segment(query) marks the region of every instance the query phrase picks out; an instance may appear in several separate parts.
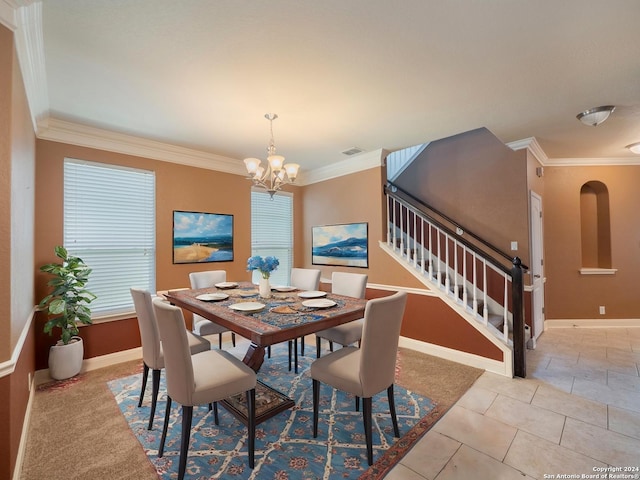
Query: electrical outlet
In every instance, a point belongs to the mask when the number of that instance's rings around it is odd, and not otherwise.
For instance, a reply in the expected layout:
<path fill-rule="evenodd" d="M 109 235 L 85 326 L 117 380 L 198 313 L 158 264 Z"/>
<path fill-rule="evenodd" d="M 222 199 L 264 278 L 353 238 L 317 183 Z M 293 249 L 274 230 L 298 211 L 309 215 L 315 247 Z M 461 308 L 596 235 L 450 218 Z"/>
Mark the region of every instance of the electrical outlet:
<path fill-rule="evenodd" d="M 518 242 L 516 241 L 512 241 L 511 244 L 511 251 L 517 251 L 518 249 Z"/>
<path fill-rule="evenodd" d="M 605 315 L 605 306 L 599 306 L 599 314 L 601 315 Z"/>

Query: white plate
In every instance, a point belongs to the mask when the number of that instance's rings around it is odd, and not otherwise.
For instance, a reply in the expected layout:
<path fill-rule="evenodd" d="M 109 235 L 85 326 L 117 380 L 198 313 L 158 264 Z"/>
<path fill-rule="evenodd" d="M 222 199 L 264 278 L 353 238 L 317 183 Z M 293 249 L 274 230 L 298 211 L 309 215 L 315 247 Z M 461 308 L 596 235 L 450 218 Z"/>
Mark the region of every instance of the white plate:
<path fill-rule="evenodd" d="M 296 288 L 292 286 L 273 286 L 272 289 L 279 292 L 290 292 L 296 290 Z"/>
<path fill-rule="evenodd" d="M 230 305 L 229 308 L 237 311 L 246 312 L 257 312 L 263 309 L 265 306 L 264 304 L 257 302 L 243 302 Z"/>
<path fill-rule="evenodd" d="M 215 287 L 222 289 L 226 289 L 233 288 L 238 286 L 238 284 L 234 282 L 220 282 L 222 283 L 217 283 L 216 282 Z"/>
<path fill-rule="evenodd" d="M 203 294 L 196 296 L 196 299 L 204 301 L 218 301 L 226 299 L 230 296 L 224 293 L 211 293 L 209 294 Z"/>
<path fill-rule="evenodd" d="M 336 305 L 336 303 L 332 300 L 324 298 L 314 299 L 303 301 L 302 305 L 306 307 L 319 308 L 328 308 Z"/>
<path fill-rule="evenodd" d="M 318 298 L 323 297 L 327 295 L 327 292 L 321 291 L 306 291 L 298 293 L 300 294 L 297 295 L 302 298 Z"/>

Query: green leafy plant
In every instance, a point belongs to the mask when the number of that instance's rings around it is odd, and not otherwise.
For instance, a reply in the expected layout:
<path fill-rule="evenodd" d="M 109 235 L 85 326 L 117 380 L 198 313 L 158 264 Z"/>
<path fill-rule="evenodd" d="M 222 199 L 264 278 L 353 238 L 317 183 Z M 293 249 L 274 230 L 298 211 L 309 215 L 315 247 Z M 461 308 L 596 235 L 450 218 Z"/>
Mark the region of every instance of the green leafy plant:
<path fill-rule="evenodd" d="M 61 340 L 64 345 L 68 344 L 72 337 L 78 334 L 78 322 L 85 324 L 92 324 L 91 312 L 88 305 L 97 297 L 84 288 L 92 270 L 79 258 L 68 254 L 67 250 L 61 246 L 55 246 L 55 255 L 61 259 L 61 263 L 51 263 L 41 266 L 40 270 L 55 276 L 46 284 L 54 289 L 38 303 L 41 309 L 46 307 L 49 317 L 44 327 L 44 332 L 51 335 L 54 327 L 58 327 L 62 330 Z"/>

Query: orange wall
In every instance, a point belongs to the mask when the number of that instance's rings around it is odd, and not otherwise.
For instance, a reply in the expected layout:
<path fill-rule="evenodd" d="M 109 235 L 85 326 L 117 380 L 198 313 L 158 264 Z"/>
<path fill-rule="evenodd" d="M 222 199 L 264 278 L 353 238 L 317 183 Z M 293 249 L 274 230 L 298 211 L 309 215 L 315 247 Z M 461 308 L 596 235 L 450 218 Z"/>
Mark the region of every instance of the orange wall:
<path fill-rule="evenodd" d="M 156 288 L 160 290 L 189 286 L 188 274 L 193 271 L 225 269 L 229 278 L 235 280 L 250 280 L 250 274 L 246 270 L 246 261 L 251 251 L 250 226 L 250 195 L 251 183 L 241 176 L 121 154 L 49 141 L 39 140 L 37 144 L 36 187 L 36 198 L 35 293 L 37 300 L 47 293 L 47 276 L 39 272 L 39 266 L 55 260 L 53 247 L 62 243 L 63 235 L 63 159 L 67 157 L 138 168 L 154 171 L 156 176 Z M 234 215 L 234 261 L 197 264 L 172 264 L 173 210 L 199 211 Z M 141 346 L 135 318 L 84 327 L 80 330 L 85 343 L 85 358 Z M 38 327 L 37 350 L 37 368 L 45 368 L 49 345 L 55 343 L 56 338 L 43 335 Z"/>
<path fill-rule="evenodd" d="M 246 269 L 246 261 L 251 251 L 250 226 L 250 183 L 241 176 L 159 161 L 54 142 L 39 140 L 37 146 L 36 199 L 36 232 L 37 242 L 35 250 L 36 274 L 36 297 L 40 298 L 45 294 L 47 277 L 36 270 L 39 266 L 55 259 L 53 252 L 54 246 L 62 243 L 63 229 L 62 213 L 63 205 L 63 161 L 65 157 L 133 167 L 154 171 L 156 176 L 156 286 L 158 290 L 189 286 L 188 274 L 192 271 L 216 269 L 225 269 L 229 278 L 236 280 L 249 280 L 250 276 Z M 172 264 L 172 254 L 173 210 L 199 211 L 234 215 L 234 261 L 197 264 Z"/>
<path fill-rule="evenodd" d="M 640 297 L 637 286 L 640 267 L 640 222 L 637 211 L 640 204 L 640 166 L 611 166 L 607 167 L 546 167 L 544 177 L 545 186 L 544 201 L 545 210 L 544 221 L 545 234 L 546 312 L 546 319 L 640 319 Z M 613 275 L 580 275 L 579 270 L 582 266 L 580 212 L 580 189 L 584 183 L 595 180 L 604 183 L 609 190 L 612 266 L 618 271 Z M 606 315 L 599 315 L 600 305 L 606 306 Z"/>
<path fill-rule="evenodd" d="M 640 265 L 640 223 L 637 219 L 636 211 L 640 201 L 637 185 L 640 180 L 640 166 L 623 166 L 565 167 L 545 166 L 541 177 L 537 176 L 535 169 L 542 165 L 528 152 L 527 159 L 527 176 L 529 180 L 529 189 L 539 194 L 543 200 L 544 246 L 545 298 L 545 316 L 546 320 L 563 319 L 594 319 L 603 321 L 619 319 L 640 319 L 640 300 L 635 290 L 628 286 L 637 284 L 636 273 Z M 582 264 L 580 209 L 580 189 L 585 183 L 596 180 L 605 183 L 609 192 L 612 266 L 618 270 L 614 276 L 587 276 L 578 274 Z M 528 322 L 530 319 L 530 300 L 525 304 Z M 606 306 L 606 315 L 599 315 L 599 305 Z M 525 283 L 530 284 L 530 277 L 525 275 Z"/>
<path fill-rule="evenodd" d="M 529 228 L 526 151 L 514 151 L 505 145 L 484 127 L 472 131 L 431 142 L 415 161 L 405 169 L 393 183 L 450 218 L 463 228 L 479 236 L 509 256 L 519 256 L 526 265 L 529 258 Z M 511 252 L 511 241 L 518 241 L 518 251 Z"/>
<path fill-rule="evenodd" d="M 33 329 L 29 330 L 33 301 L 33 221 L 35 145 L 35 138 L 20 70 L 14 48 L 13 33 L 0 24 L 0 265 L 0 362 L 0 478 L 11 478 L 14 470 L 29 397 L 28 380 L 34 374 L 34 340 Z M 24 344 L 19 341 L 22 336 Z"/>

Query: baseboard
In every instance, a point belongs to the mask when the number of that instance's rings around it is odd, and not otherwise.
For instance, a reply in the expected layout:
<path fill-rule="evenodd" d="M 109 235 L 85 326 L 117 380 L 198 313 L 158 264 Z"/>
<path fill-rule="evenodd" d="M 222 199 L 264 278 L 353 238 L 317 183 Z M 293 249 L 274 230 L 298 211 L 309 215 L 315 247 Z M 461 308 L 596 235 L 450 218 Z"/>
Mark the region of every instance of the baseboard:
<path fill-rule="evenodd" d="M 22 468 L 26 447 L 29 426 L 35 390 L 36 387 L 35 374 L 29 388 L 29 397 L 25 413 L 19 445 L 16 457 L 16 461 L 12 480 L 18 480 L 21 478 Z"/>
<path fill-rule="evenodd" d="M 117 352 L 101 356 L 91 358 L 83 360 L 83 364 L 80 373 L 83 373 L 132 360 L 136 360 L 142 359 L 142 347 L 138 347 L 131 349 Z M 37 385 L 51 381 L 48 369 L 42 369 L 35 372 L 34 378 Z"/>
<path fill-rule="evenodd" d="M 405 337 L 400 337 L 399 346 L 459 363 L 509 377 L 513 377 L 513 361 L 511 352 L 503 352 L 506 360 L 502 362 L 495 360 L 433 344 Z"/>
<path fill-rule="evenodd" d="M 640 327 L 640 319 L 546 319 L 544 323 L 544 330 L 552 328 L 617 328 Z"/>

